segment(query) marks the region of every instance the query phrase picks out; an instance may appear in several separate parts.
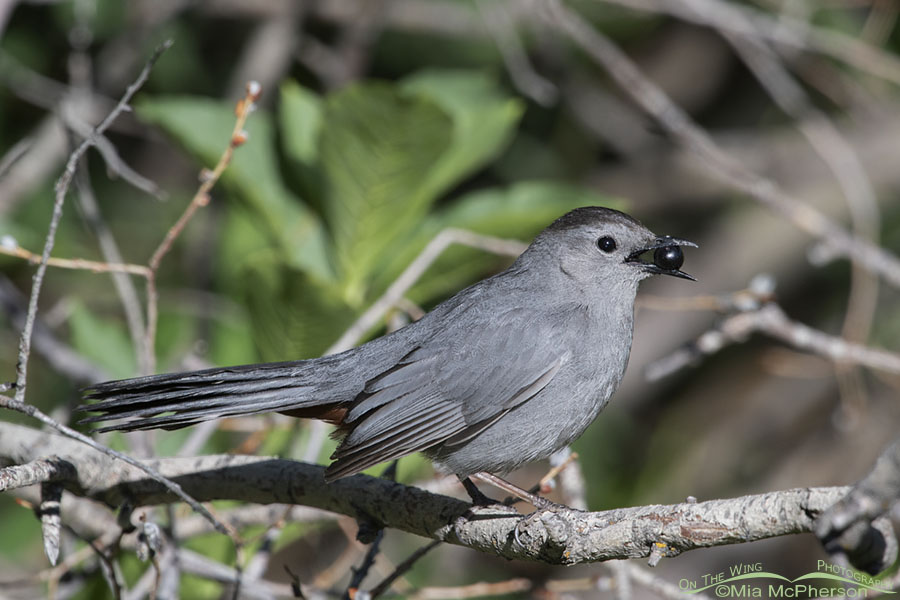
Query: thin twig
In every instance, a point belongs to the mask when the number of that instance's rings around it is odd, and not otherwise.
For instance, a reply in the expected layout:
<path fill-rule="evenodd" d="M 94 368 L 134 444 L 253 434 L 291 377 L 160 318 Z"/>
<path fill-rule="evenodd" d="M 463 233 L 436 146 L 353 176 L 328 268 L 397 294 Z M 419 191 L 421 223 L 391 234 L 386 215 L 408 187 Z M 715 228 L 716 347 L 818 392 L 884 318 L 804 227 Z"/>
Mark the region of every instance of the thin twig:
<path fill-rule="evenodd" d="M 117 105 L 84 141 L 73 151 L 68 160 L 64 172 L 57 182 L 54 206 L 46 239 L 40 262 L 34 275 L 25 323 L 20 339 L 18 355 L 15 398 L 18 403 L 23 403 L 25 397 L 28 363 L 31 347 L 31 339 L 38 308 L 38 300 L 48 262 L 55 240 L 56 231 L 62 215 L 63 205 L 80 159 L 95 142 L 95 136 L 103 133 L 121 113 L 129 109 L 129 101 L 145 82 L 154 64 L 159 58 L 173 43 L 168 39 L 155 50 L 137 78 L 128 88 Z"/>
<path fill-rule="evenodd" d="M 834 361 L 854 364 L 889 373 L 900 374 L 900 355 L 891 352 L 854 343 L 842 338 L 828 334 L 791 320 L 777 304 L 771 302 L 754 309 L 737 313 L 724 320 L 719 326 L 704 333 L 691 343 L 667 356 L 652 363 L 645 368 L 645 375 L 648 380 L 657 380 L 693 363 L 701 357 L 711 355 L 719 351 L 727 345 L 744 341 L 754 332 L 764 333 L 798 349 L 814 353 Z"/>
<path fill-rule="evenodd" d="M 475 4 L 488 32 L 493 39 L 502 57 L 507 70 L 513 83 L 520 92 L 542 106 L 547 107 L 553 105 L 559 97 L 559 90 L 554 84 L 537 73 L 532 66 L 518 36 L 513 19 L 509 16 L 509 3 L 495 0 L 476 0 Z"/>
<path fill-rule="evenodd" d="M 671 599 L 682 600 L 687 598 L 701 600 L 711 600 L 710 597 L 704 594 L 695 593 L 687 594 L 677 586 L 670 583 L 648 571 L 648 569 L 629 562 L 622 562 L 622 568 L 634 582 L 639 584 L 658 595 L 658 597 Z"/>
<path fill-rule="evenodd" d="M 106 136 L 94 134 L 95 138 L 94 146 L 105 162 L 108 174 L 112 176 L 117 176 L 134 187 L 160 200 L 165 199 L 166 195 L 156 183 L 137 172 L 120 157 L 115 146 Z M 90 126 L 77 116 L 72 102 L 64 102 L 61 108 L 60 113 L 66 126 L 84 139 L 91 134 Z"/>
<path fill-rule="evenodd" d="M 87 166 L 83 163 L 79 167 L 75 182 L 79 202 L 85 219 L 97 238 L 101 253 L 106 263 L 113 264 L 121 264 L 125 262 L 112 232 L 101 215 L 100 208 L 90 182 Z M 150 374 L 151 361 L 144 350 L 143 342 L 145 329 L 143 313 L 138 293 L 132 280 L 125 273 L 110 272 L 113 284 L 121 302 L 137 360 L 138 367 L 141 375 Z"/>
<path fill-rule="evenodd" d="M 774 52 L 759 37 L 722 29 L 721 34 L 726 38 L 779 108 L 796 122 L 799 130 L 833 174 L 843 193 L 856 235 L 877 243 L 880 229 L 880 216 L 876 193 L 857 153 L 842 135 L 828 115 L 815 106 L 803 88 L 795 81 Z M 853 342 L 862 342 L 868 338 L 878 301 L 878 278 L 857 261 L 852 261 L 850 289 L 841 337 Z M 836 370 L 844 406 L 856 404 L 848 399 L 853 397 L 858 372 L 849 365 L 837 364 Z M 745 21 L 744 12 L 723 5 L 720 12 L 734 21 Z M 684 4 L 696 13 L 705 5 L 704 0 L 686 0 Z M 746 29 L 755 29 L 755 25 L 747 21 Z"/>
<path fill-rule="evenodd" d="M 505 596 L 515 594 L 520 595 L 533 589 L 535 585 L 532 581 L 526 578 L 519 577 L 497 582 L 482 582 L 452 587 L 425 587 L 410 595 L 410 600 L 462 600 L 471 598 Z"/>
<path fill-rule="evenodd" d="M 696 154 L 700 163 L 711 176 L 748 195 L 777 213 L 786 217 L 797 227 L 831 247 L 836 253 L 858 262 L 880 275 L 893 286 L 900 287 L 900 260 L 896 255 L 869 241 L 853 235 L 815 208 L 784 191 L 775 182 L 747 169 L 743 163 L 720 147 L 710 135 L 698 125 L 654 83 L 647 78 L 621 49 L 578 14 L 568 9 L 558 0 L 550 0 L 543 5 L 549 13 L 548 21 L 562 33 L 566 34 L 587 54 L 607 71 L 620 87 L 674 139 Z"/>
<path fill-rule="evenodd" d="M 345 600 L 350 600 L 356 596 L 360 586 L 374 564 L 377 556 L 380 551 L 380 547 L 384 537 L 384 528 L 378 530 L 374 540 L 370 545 L 360 566 L 352 569 L 353 574 L 347 588 L 341 598 Z"/>
<path fill-rule="evenodd" d="M 435 540 L 419 548 L 415 551 L 405 560 L 396 566 L 393 572 L 378 584 L 370 593 L 370 598 L 373 600 L 386 592 L 395 581 L 410 570 L 419 559 L 442 543 L 440 540 Z"/>
<path fill-rule="evenodd" d="M 95 273 L 126 273 L 147 278 L 150 272 L 148 266 L 123 263 L 114 263 L 75 258 L 70 259 L 51 257 L 45 261 L 46 266 L 51 267 L 76 270 L 83 270 Z M 0 244 L 0 254 L 20 258 L 25 260 L 32 264 L 41 264 L 42 257 L 7 240 L 4 244 Z"/>
<path fill-rule="evenodd" d="M 184 492 L 180 485 L 163 476 L 155 469 L 125 454 L 116 451 L 96 442 L 90 438 L 56 421 L 35 407 L 0 394 L 0 408 L 4 408 L 25 414 L 38 420 L 68 437 L 78 441 L 110 457 L 121 460 L 141 470 L 176 496 L 191 506 L 192 509 L 201 514 L 211 522 L 218 532 L 231 536 L 235 533 L 227 526 L 218 520 L 201 504 Z"/>
<path fill-rule="evenodd" d="M 253 110 L 261 92 L 260 85 L 252 81 L 247 84 L 245 97 L 238 102 L 235 110 L 237 118 L 226 148 L 212 171 L 203 170 L 201 184 L 183 213 L 167 233 L 148 261 L 149 273 L 147 277 L 147 326 L 145 342 L 148 354 L 153 361 L 155 354 L 154 350 L 158 316 L 158 294 L 156 288 L 156 274 L 163 258 L 167 254 L 175 240 L 179 236 L 198 209 L 207 205 L 210 200 L 210 192 L 230 163 L 235 149 L 247 141 L 247 135 L 244 128 L 247 119 Z"/>
<path fill-rule="evenodd" d="M 692 0 L 694 8 L 688 7 L 683 0 L 601 0 L 605 3 L 620 5 L 639 10 L 666 13 L 689 21 L 723 30 L 729 30 L 742 35 L 746 34 L 757 35 L 773 43 L 793 49 L 816 52 L 849 65 L 862 72 L 900 85 L 900 61 L 896 56 L 860 39 L 838 31 L 815 26 L 803 20 L 784 15 L 776 18 L 752 7 L 731 2 L 719 2 L 715 0 Z M 744 18 L 740 20 L 732 19 L 734 11 L 740 11 Z"/>
<path fill-rule="evenodd" d="M 57 338 L 39 316 L 36 320 L 33 335 L 33 350 L 45 357 L 52 368 L 76 382 L 91 383 L 108 380 L 110 376 L 106 370 L 85 358 L 70 346 Z M 26 316 L 25 299 L 15 285 L 5 277 L 0 276 L 0 307 L 15 328 L 23 328 Z"/>
<path fill-rule="evenodd" d="M 24 155 L 31 149 L 35 141 L 33 136 L 26 136 L 15 143 L 0 159 L 0 178 L 2 178 L 13 165 Z"/>
<path fill-rule="evenodd" d="M 19 412 L 37 419 L 46 425 L 107 455 L 124 461 L 140 469 L 187 503 L 195 510 L 209 519 L 222 534 L 231 535 L 229 529 L 217 520 L 200 504 L 184 492 L 179 485 L 165 478 L 153 469 L 128 456 L 101 445 L 88 437 L 56 421 L 35 407 L 25 403 L 25 398 L 28 360 L 30 355 L 32 334 L 37 314 L 37 305 L 41 287 L 55 239 L 56 232 L 62 215 L 63 204 L 80 159 L 95 142 L 95 136 L 102 134 L 122 112 L 129 110 L 129 102 L 146 80 L 155 62 L 173 44 L 168 40 L 156 48 L 137 78 L 128 88 L 115 108 L 75 150 L 70 156 L 63 173 L 56 185 L 56 197 L 47 237 L 41 259 L 34 277 L 24 326 L 19 345 L 15 398 L 0 395 L 0 407 Z"/>
<path fill-rule="evenodd" d="M 381 296 L 354 323 L 324 354 L 337 353 L 351 348 L 391 310 L 446 248 L 453 244 L 460 244 L 480 249 L 497 254 L 517 257 L 527 247 L 522 242 L 482 235 L 461 229 L 448 228 L 439 232 Z"/>

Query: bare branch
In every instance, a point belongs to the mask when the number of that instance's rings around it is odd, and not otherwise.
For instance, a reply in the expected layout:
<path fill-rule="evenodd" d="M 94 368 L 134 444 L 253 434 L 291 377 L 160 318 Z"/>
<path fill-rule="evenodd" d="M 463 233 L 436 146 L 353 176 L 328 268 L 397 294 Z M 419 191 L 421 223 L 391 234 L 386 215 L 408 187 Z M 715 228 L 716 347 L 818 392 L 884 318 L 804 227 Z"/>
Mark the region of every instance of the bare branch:
<path fill-rule="evenodd" d="M 900 355 L 890 352 L 854 343 L 839 337 L 830 335 L 790 319 L 777 304 L 770 302 L 755 308 L 729 316 L 715 328 L 704 333 L 693 342 L 669 355 L 650 364 L 644 372 L 649 381 L 659 379 L 691 364 L 701 357 L 716 353 L 729 344 L 743 342 L 754 332 L 764 333 L 798 349 L 811 352 L 838 362 L 854 364 L 877 370 L 893 373 L 900 373 Z"/>
<path fill-rule="evenodd" d="M 0 470 L 0 492 L 37 484 L 62 480 L 69 480 L 74 478 L 76 474 L 74 467 L 69 463 L 56 457 L 37 459 L 21 465 L 13 465 Z"/>
<path fill-rule="evenodd" d="M 693 549 L 745 542 L 782 535 L 811 531 L 815 517 L 847 492 L 847 488 L 818 488 L 798 489 L 725 500 L 627 508 L 598 512 L 585 512 L 572 509 L 543 510 L 526 517 L 507 506 L 473 507 L 465 502 L 385 480 L 359 475 L 325 484 L 322 467 L 266 457 L 223 455 L 192 458 L 163 458 L 146 461 L 166 477 L 176 480 L 183 490 L 202 501 L 229 499 L 249 502 L 302 504 L 361 518 L 373 519 L 380 525 L 514 559 L 542 561 L 551 564 L 569 564 L 651 556 L 651 551 L 666 557 Z M 127 498 L 137 505 L 168 503 L 180 498 L 171 489 L 130 466 L 109 459 L 61 437 L 15 425 L 0 423 L 0 456 L 25 463 L 48 445 L 77 468 L 79 479 L 66 485 L 71 491 L 116 506 Z"/>
<path fill-rule="evenodd" d="M 67 259 L 63 258 L 50 257 L 45 262 L 46 266 L 65 269 L 89 271 L 95 273 L 123 273 L 147 277 L 150 271 L 146 266 L 133 264 L 96 261 L 78 258 Z M 20 258 L 32 264 L 41 264 L 42 257 L 14 243 L 7 243 L 0 246 L 0 254 Z"/>
<path fill-rule="evenodd" d="M 121 113 L 129 109 L 129 101 L 145 82 L 156 60 L 173 44 L 170 40 L 160 45 L 154 52 L 134 83 L 130 85 L 117 105 L 83 142 L 73 151 L 68 160 L 64 172 L 57 182 L 54 206 L 46 239 L 40 262 L 34 276 L 25 322 L 19 344 L 15 399 L 16 403 L 23 403 L 25 396 L 28 360 L 30 354 L 32 333 L 37 312 L 37 306 L 45 272 L 55 240 L 55 236 L 62 214 L 63 204 L 80 159 L 91 146 L 95 144 L 95 137 L 101 135 Z"/>
<path fill-rule="evenodd" d="M 379 597 L 389 590 L 396 580 L 408 572 L 415 564 L 419 560 L 442 543 L 440 540 L 435 540 L 415 550 L 408 558 L 395 567 L 395 569 L 376 586 L 370 592 L 371 598 L 374 599 Z"/>
<path fill-rule="evenodd" d="M 602 66 L 627 94 L 662 126 L 671 137 L 696 154 L 701 164 L 712 177 L 752 197 L 767 207 L 789 219 L 795 226 L 827 244 L 839 255 L 845 256 L 877 273 L 893 286 L 900 287 L 900 259 L 894 254 L 868 240 L 855 236 L 815 208 L 784 191 L 773 181 L 749 170 L 736 158 L 723 149 L 653 82 L 649 80 L 625 54 L 622 50 L 580 16 L 556 0 L 543 4 L 549 13 L 549 22 L 562 33 L 567 35 L 595 61 Z"/>
<path fill-rule="evenodd" d="M 537 73 L 532 66 L 518 36 L 513 19 L 509 13 L 509 2 L 476 0 L 475 4 L 484 22 L 485 26 L 498 48 L 514 85 L 521 93 L 540 105 L 546 107 L 553 105 L 559 97 L 559 90 L 554 84 Z"/>
<path fill-rule="evenodd" d="M 607 3 L 616 4 L 639 10 L 665 13 L 688 21 L 741 35 L 752 35 L 791 49 L 816 52 L 849 65 L 860 71 L 900 85 L 900 59 L 861 39 L 834 30 L 819 27 L 782 13 L 776 18 L 750 6 L 709 0 L 601 0 Z"/>
<path fill-rule="evenodd" d="M 254 109 L 261 92 L 259 84 L 252 81 L 247 83 L 245 96 L 238 103 L 235 110 L 237 117 L 227 146 L 212 171 L 204 170 L 201 177 L 202 181 L 195 194 L 183 213 L 167 232 L 162 241 L 153 253 L 148 262 L 149 272 L 147 279 L 147 325 L 145 342 L 147 354 L 154 363 L 155 353 L 154 349 L 158 316 L 158 295 L 156 289 L 156 274 L 163 258 L 167 254 L 175 240 L 179 236 L 198 209 L 208 204 L 210 200 L 210 192 L 231 162 L 235 149 L 247 142 L 247 134 L 244 130 L 247 118 Z M 155 365 L 151 364 L 151 372 L 155 370 Z"/>
<path fill-rule="evenodd" d="M 103 218 L 93 190 L 85 161 L 79 167 L 75 181 L 78 198 L 85 220 L 97 238 L 102 255 L 107 263 L 116 264 L 125 263 L 113 234 Z M 141 374 L 148 374 L 152 361 L 146 353 L 143 342 L 145 327 L 141 304 L 133 282 L 124 272 L 110 272 L 112 280 L 122 305 L 137 360 L 138 367 Z M 148 276 L 149 268 L 143 276 Z"/>
<path fill-rule="evenodd" d="M 137 172 L 120 157 L 118 151 L 111 141 L 103 135 L 94 134 L 96 140 L 94 145 L 106 164 L 108 173 L 112 176 L 118 176 L 134 187 L 161 200 L 166 198 L 165 192 L 156 183 Z M 60 112 L 67 127 L 83 138 L 89 137 L 92 133 L 90 126 L 78 117 L 72 104 L 64 102 Z"/>
<path fill-rule="evenodd" d="M 833 554 L 844 555 L 858 568 L 873 574 L 880 572 L 896 560 L 898 552 L 897 541 L 890 531 L 889 520 L 877 521 L 900 500 L 900 439 L 898 439 L 880 456 L 871 472 L 851 489 L 848 494 L 825 512 L 817 521 L 815 531 L 827 550 Z"/>
<path fill-rule="evenodd" d="M 641 567 L 632 563 L 623 563 L 623 569 L 632 580 L 655 593 L 662 598 L 683 599 L 686 597 L 685 592 L 678 587 L 653 574 L 645 567 Z M 704 594 L 691 593 L 690 598 L 698 600 L 709 600 L 710 597 Z"/>
<path fill-rule="evenodd" d="M 71 347 L 58 339 L 39 317 L 35 323 L 33 334 L 33 345 L 35 350 L 46 358 L 51 367 L 69 378 L 74 382 L 91 383 L 108 380 L 110 377 L 106 370 L 85 358 Z M 5 277 L 0 276 L 0 307 L 10 319 L 14 327 L 19 328 L 24 327 L 25 317 L 25 299 L 17 288 Z"/>
<path fill-rule="evenodd" d="M 0 393 L 0 408 L 4 408 L 25 414 L 38 420 L 61 433 L 68 438 L 75 440 L 111 458 L 121 460 L 148 475 L 154 481 L 158 483 L 174 495 L 189 504 L 192 509 L 205 516 L 215 527 L 217 531 L 230 536 L 232 533 L 229 528 L 216 519 L 209 511 L 190 496 L 176 483 L 162 475 L 148 463 L 144 463 L 124 454 L 111 449 L 72 429 L 59 423 L 32 405 L 19 402 Z"/>
<path fill-rule="evenodd" d="M 480 249 L 497 254 L 512 256 L 518 256 L 527 246 L 521 242 L 482 235 L 464 230 L 449 228 L 443 230 L 430 241 L 422 251 L 391 285 L 325 353 L 330 354 L 337 353 L 351 348 L 371 329 L 376 326 L 386 313 L 400 301 L 404 295 L 446 248 L 455 243 Z"/>

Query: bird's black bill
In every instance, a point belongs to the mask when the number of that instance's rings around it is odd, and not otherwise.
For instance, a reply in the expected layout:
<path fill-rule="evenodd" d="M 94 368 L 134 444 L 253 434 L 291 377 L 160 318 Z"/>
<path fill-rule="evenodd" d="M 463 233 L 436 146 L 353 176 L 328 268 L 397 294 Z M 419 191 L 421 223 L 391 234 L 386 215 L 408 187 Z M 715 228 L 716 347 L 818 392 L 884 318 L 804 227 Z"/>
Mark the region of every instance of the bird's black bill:
<path fill-rule="evenodd" d="M 694 277 L 680 270 L 684 260 L 681 246 L 698 247 L 695 243 L 667 236 L 661 236 L 655 240 L 653 244 L 631 254 L 625 261 L 640 264 L 644 271 L 656 274 L 663 274 L 690 280 L 697 281 Z M 645 261 L 641 257 L 653 251 L 652 261 Z"/>

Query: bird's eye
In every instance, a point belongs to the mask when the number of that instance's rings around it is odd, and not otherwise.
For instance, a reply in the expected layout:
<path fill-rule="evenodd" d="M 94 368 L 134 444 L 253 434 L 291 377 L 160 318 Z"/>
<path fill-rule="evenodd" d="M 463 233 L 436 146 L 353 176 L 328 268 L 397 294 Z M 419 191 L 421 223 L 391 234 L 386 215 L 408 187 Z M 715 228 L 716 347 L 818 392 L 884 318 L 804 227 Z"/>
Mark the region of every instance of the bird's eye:
<path fill-rule="evenodd" d="M 603 252 L 608 254 L 614 252 L 617 247 L 615 240 L 611 237 L 607 236 L 603 236 L 597 240 L 597 245 L 599 249 Z"/>
<path fill-rule="evenodd" d="M 661 269 L 669 271 L 676 271 L 683 265 L 684 257 L 681 248 L 675 245 L 657 248 L 654 252 L 654 264 Z"/>

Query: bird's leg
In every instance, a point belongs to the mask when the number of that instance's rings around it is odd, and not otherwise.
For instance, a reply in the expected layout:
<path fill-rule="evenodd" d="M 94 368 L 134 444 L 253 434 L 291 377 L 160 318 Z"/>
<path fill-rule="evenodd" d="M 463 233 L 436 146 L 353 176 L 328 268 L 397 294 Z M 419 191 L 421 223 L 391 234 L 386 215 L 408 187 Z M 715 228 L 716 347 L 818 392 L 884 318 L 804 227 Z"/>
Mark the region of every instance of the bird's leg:
<path fill-rule="evenodd" d="M 486 506 L 495 505 L 500 503 L 490 498 L 481 492 L 475 484 L 467 476 L 459 479 L 468 494 L 472 500 L 474 506 Z"/>
<path fill-rule="evenodd" d="M 521 488 L 495 475 L 485 472 L 481 472 L 473 475 L 473 477 L 490 484 L 531 504 L 536 508 L 540 510 L 552 509 L 560 507 L 560 505 L 542 497 Z"/>

